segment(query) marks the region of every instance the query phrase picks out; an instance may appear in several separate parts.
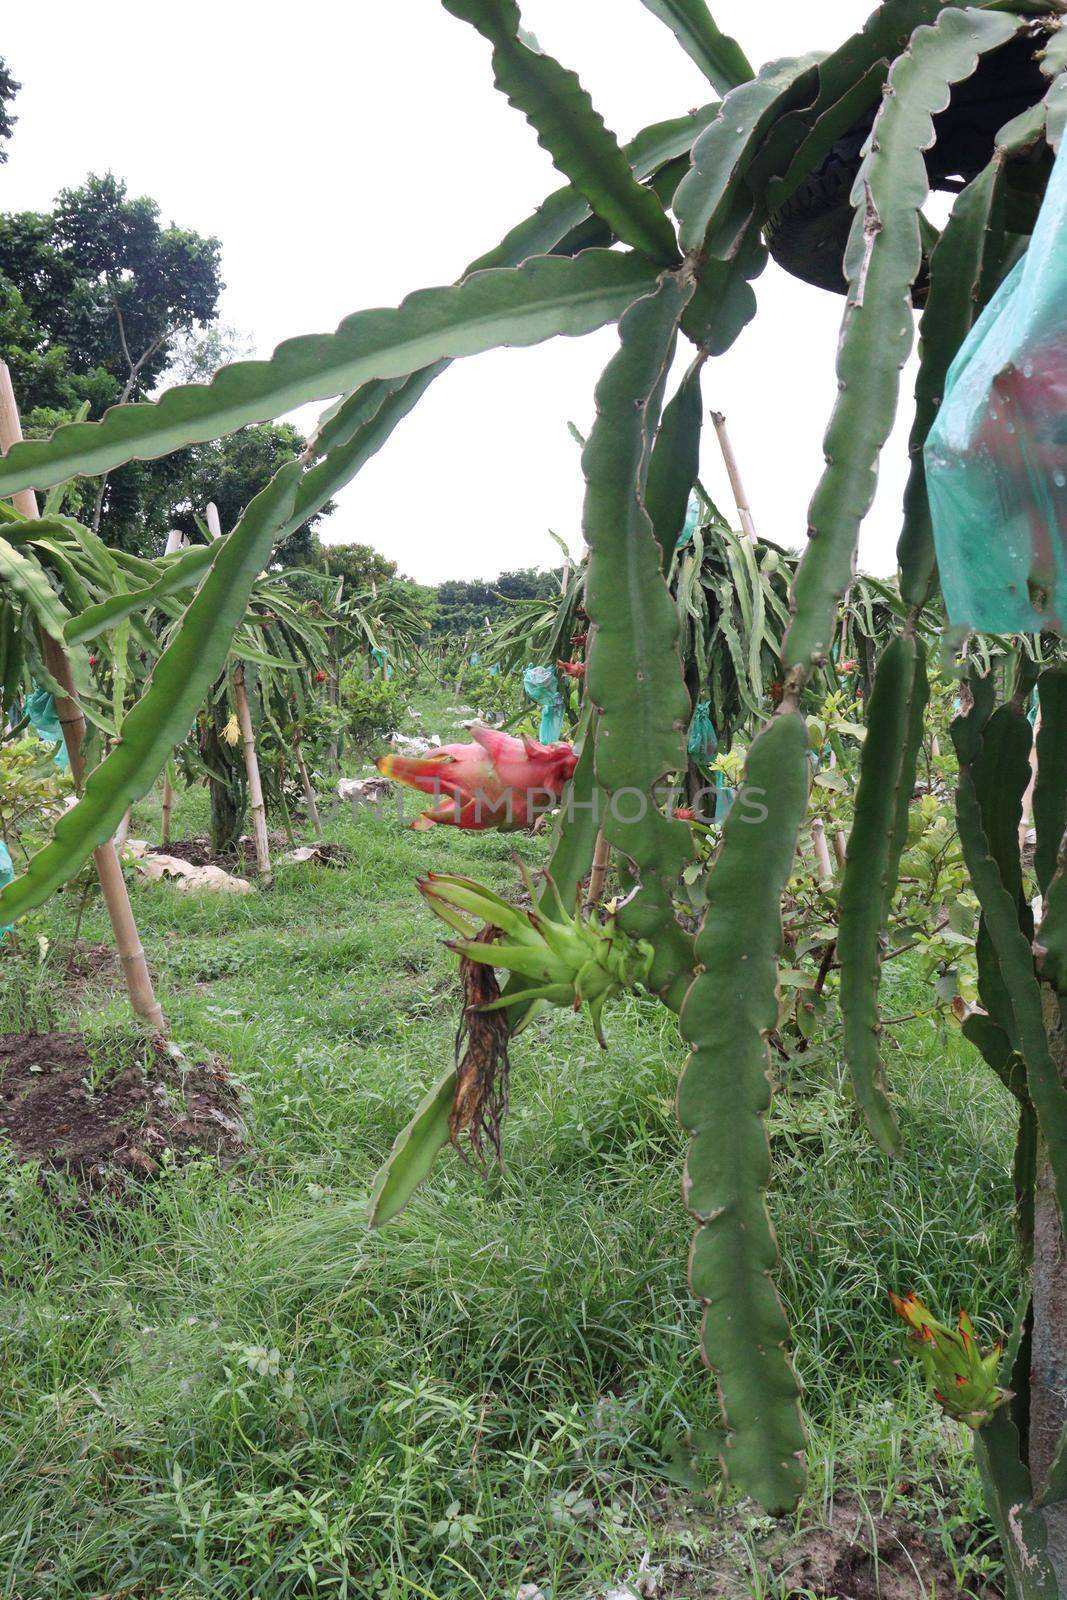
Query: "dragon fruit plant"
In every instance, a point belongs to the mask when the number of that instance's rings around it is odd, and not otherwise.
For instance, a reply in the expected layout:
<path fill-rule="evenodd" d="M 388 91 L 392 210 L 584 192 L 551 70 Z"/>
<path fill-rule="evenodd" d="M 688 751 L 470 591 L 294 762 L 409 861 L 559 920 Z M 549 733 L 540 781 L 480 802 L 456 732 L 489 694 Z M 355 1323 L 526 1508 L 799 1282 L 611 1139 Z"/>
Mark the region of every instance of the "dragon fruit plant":
<path fill-rule="evenodd" d="M 879 1054 L 879 939 L 895 887 L 928 691 L 916 619 L 939 583 L 922 453 L 953 357 L 1027 244 L 1067 118 L 1067 39 L 1061 0 L 887 0 L 836 48 L 752 69 L 740 45 L 720 32 L 703 0 L 643 0 L 708 78 L 709 102 L 617 143 L 576 76 L 525 34 L 516 0 L 443 0 L 447 10 L 486 38 L 497 88 L 525 116 L 564 182 L 453 284 L 348 317 L 334 333 L 288 339 L 269 360 L 234 363 L 213 377 L 12 447 L 0 463 L 0 497 L 168 453 L 318 400 L 329 402 L 303 461 L 287 464 L 210 553 L 199 586 L 115 744 L 49 842 L 0 894 L 0 924 L 15 920 L 69 878 L 154 780 L 221 670 L 253 584 L 275 545 L 356 475 L 453 359 L 617 325 L 619 343 L 596 388 L 596 420 L 583 451 L 587 715 L 550 861 L 527 931 L 492 911 L 487 942 L 530 949 L 538 988 L 578 993 L 577 954 L 607 997 L 625 978 L 672 1009 L 689 1050 L 677 1106 L 690 1140 L 683 1195 L 695 1224 L 689 1278 L 704 1311 L 700 1342 L 722 1397 L 724 1466 L 737 1486 L 775 1512 L 794 1506 L 803 1491 L 805 1439 L 765 1197 L 771 1169 L 764 1123 L 770 1096 L 767 1036 L 776 1019 L 781 900 L 805 817 L 811 768 L 801 697 L 832 651 L 920 308 L 920 360 L 901 539 L 896 633 L 878 660 L 840 905 L 839 951 L 845 1056 L 868 1134 L 891 1153 L 900 1137 Z M 1015 1600 L 1067 1596 L 1067 1248 L 1067 1054 L 1059 1014 L 1067 979 L 1067 881 L 1059 859 L 1067 818 L 1067 673 L 1021 656 L 1017 684 L 999 707 L 989 677 L 969 680 L 957 723 L 959 832 L 980 911 L 980 1006 L 965 1027 L 1018 1106 L 1020 1247 L 1033 1270 L 991 1399 L 971 1407 L 976 1445 Z M 705 372 L 757 314 L 755 283 L 768 256 L 842 302 L 837 389 L 781 649 L 782 678 L 748 754 L 746 782 L 762 806 L 732 808 L 708 879 L 700 928 L 675 911 L 680 881 L 695 863 L 694 831 L 661 801 L 661 787 L 684 769 L 690 702 L 678 652 L 678 612 L 665 579 L 697 474 Z M 483 1123 L 484 1095 L 467 1111 L 452 1068 L 404 1132 L 375 1193 L 376 1220 L 394 1215 L 456 1132 Z M 461 933 L 468 991 L 463 1021 L 486 1062 L 499 1058 L 526 1002 L 494 1007 L 495 980 L 469 923 Z M 572 909 L 600 829 L 625 884 L 609 923 L 578 927 Z M 1033 870 L 1020 861 L 1017 823 L 1030 772 L 1031 730 L 1024 708 L 1036 683 L 1040 703 Z M 940 233 L 923 214 L 932 188 L 955 196 Z M 1030 898 L 1041 892 L 1046 912 L 1035 937 Z M 25 533 L 12 513 L 3 538 L 16 547 Z M 692 353 L 680 382 L 671 379 L 680 348 Z M 513 951 L 510 985 L 530 982 Z M 0 585 L 25 581 L 8 559 Z M 449 750 L 453 779 L 469 757 Z"/>

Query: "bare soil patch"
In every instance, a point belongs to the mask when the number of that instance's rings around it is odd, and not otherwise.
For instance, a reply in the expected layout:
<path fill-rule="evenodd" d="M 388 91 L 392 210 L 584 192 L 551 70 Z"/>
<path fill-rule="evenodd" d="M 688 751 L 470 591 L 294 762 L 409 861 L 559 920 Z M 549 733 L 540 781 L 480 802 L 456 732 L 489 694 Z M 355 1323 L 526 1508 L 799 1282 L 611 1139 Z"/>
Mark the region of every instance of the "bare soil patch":
<path fill-rule="evenodd" d="M 202 1152 L 222 1159 L 240 1147 L 243 1132 L 234 1082 L 220 1064 L 190 1065 L 174 1061 L 148 1044 L 138 1048 L 139 1057 L 100 1074 L 80 1033 L 0 1034 L 0 1136 L 7 1139 L 19 1161 L 39 1161 L 44 1169 L 67 1173 L 80 1187 L 119 1191 L 129 1176 L 144 1180 L 157 1174 L 165 1151 L 187 1154 Z"/>
<path fill-rule="evenodd" d="M 911 1600 L 949 1600 L 961 1594 L 952 1565 L 934 1529 L 927 1531 L 900 1517 L 878 1515 L 851 1501 L 839 1501 L 832 1508 L 829 1519 L 810 1518 L 797 1534 L 786 1537 L 776 1531 L 756 1547 L 759 1557 L 775 1575 L 782 1600 Z M 739 1600 L 752 1594 L 749 1560 L 728 1544 L 715 1554 L 702 1554 L 690 1565 L 668 1564 L 663 1594 L 677 1600 Z M 973 1587 L 973 1578 L 963 1593 L 981 1600 L 1002 1600 L 1001 1590 L 992 1585 Z"/>
<path fill-rule="evenodd" d="M 250 837 L 243 837 L 235 849 L 218 853 L 213 850 L 208 836 L 199 835 L 173 841 L 165 847 L 158 845 L 149 845 L 150 854 L 169 854 L 196 867 L 216 866 L 231 873 L 239 863 L 243 875 L 254 877 L 257 869 L 254 843 Z M 335 842 L 315 843 L 314 861 L 342 867 L 348 863 L 351 853 L 345 846 Z M 285 834 L 270 834 L 269 839 L 272 858 L 280 859 L 292 849 Z"/>

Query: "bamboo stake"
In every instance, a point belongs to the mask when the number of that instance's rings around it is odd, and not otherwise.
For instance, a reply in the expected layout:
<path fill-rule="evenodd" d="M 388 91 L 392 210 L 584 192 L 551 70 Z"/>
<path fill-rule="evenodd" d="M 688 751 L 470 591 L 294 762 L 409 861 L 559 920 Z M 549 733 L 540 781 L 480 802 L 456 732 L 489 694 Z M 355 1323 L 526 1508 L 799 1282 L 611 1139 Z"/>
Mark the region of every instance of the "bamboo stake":
<path fill-rule="evenodd" d="M 322 828 L 315 794 L 302 753 L 301 743 L 299 737 L 294 742 L 294 752 L 302 785 L 309 818 L 317 836 L 321 838 Z"/>
<path fill-rule="evenodd" d="M 599 904 L 603 897 L 604 889 L 611 858 L 611 849 L 602 827 L 597 834 L 589 884 L 585 904 L 587 908 Z"/>
<path fill-rule="evenodd" d="M 250 795 L 253 830 L 258 871 L 264 883 L 270 883 L 271 870 L 263 793 L 248 699 L 245 687 L 244 664 L 239 662 L 234 670 L 233 681 L 237 715 L 242 737 L 245 763 Z"/>
<path fill-rule="evenodd" d="M 847 855 L 847 845 L 845 831 L 839 828 L 835 833 L 833 843 L 835 857 L 840 871 L 844 871 Z"/>
<path fill-rule="evenodd" d="M 169 846 L 170 840 L 171 820 L 173 801 L 173 787 L 168 766 L 164 776 L 161 812 L 161 846 Z"/>
<path fill-rule="evenodd" d="M 170 763 L 164 771 L 161 811 L 161 844 L 164 848 L 169 845 L 173 802 L 173 787 L 170 774 Z M 171 529 L 168 533 L 164 553 L 166 557 L 177 553 L 185 546 L 185 535 L 178 529 Z"/>
<path fill-rule="evenodd" d="M 263 792 L 249 704 L 247 696 L 243 663 L 237 663 L 233 676 L 234 695 L 237 715 L 242 737 L 244 757 L 250 797 L 254 840 L 258 871 L 264 884 L 268 884 L 272 877 Z M 205 517 L 212 539 L 221 538 L 221 527 L 218 510 L 212 501 L 205 507 Z"/>
<path fill-rule="evenodd" d="M 725 417 L 722 413 L 713 411 L 710 416 L 715 428 L 741 523 L 742 530 L 752 544 L 757 543 L 757 535 L 748 500 L 744 488 L 738 463 L 727 432 Z"/>
<path fill-rule="evenodd" d="M 155 993 L 114 843 L 109 840 L 95 849 L 93 857 L 113 932 L 133 1011 L 160 1032 L 166 1034 L 166 1023 Z M 63 733 L 75 790 L 81 792 L 85 773 L 84 744 L 86 722 L 77 702 L 68 658 L 56 640 L 42 632 L 40 638 L 45 667 L 64 693 L 56 697 L 57 714 Z M 5 452 L 22 438 L 21 422 L 7 363 L 0 362 L 0 450 Z M 26 489 L 11 497 L 15 506 L 25 517 L 38 518 L 39 512 L 35 491 Z"/>
<path fill-rule="evenodd" d="M 818 869 L 818 877 L 821 882 L 833 877 L 833 869 L 826 840 L 824 822 L 819 818 L 814 818 L 811 824 L 811 838 L 813 850 Z"/>
<path fill-rule="evenodd" d="M 127 807 L 114 836 L 113 840 L 116 850 L 121 850 L 124 846 L 128 837 L 132 813 L 132 807 Z"/>

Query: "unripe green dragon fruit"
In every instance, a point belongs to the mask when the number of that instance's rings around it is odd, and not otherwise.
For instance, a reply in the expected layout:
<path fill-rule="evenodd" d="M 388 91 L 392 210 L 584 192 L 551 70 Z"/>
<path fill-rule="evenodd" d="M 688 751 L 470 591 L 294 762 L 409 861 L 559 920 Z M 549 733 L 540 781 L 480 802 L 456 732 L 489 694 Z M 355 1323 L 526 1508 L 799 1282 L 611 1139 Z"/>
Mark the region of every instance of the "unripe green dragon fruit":
<path fill-rule="evenodd" d="M 983 1357 L 967 1313 L 960 1309 L 956 1330 L 938 1322 L 914 1293 L 901 1297 L 890 1291 L 890 1298 L 897 1313 L 908 1326 L 925 1368 L 928 1386 L 948 1416 L 975 1429 L 989 1421 L 995 1411 L 1012 1397 L 1011 1391 L 998 1386 L 996 1381 L 1002 1348 L 998 1343 Z"/>
<path fill-rule="evenodd" d="M 464 959 L 506 970 L 528 982 L 514 992 L 502 995 L 480 1009 L 487 1011 L 539 1001 L 577 1008 L 587 1004 L 599 1043 L 605 1045 L 600 1020 L 607 1000 L 648 980 L 654 953 L 648 941 L 634 940 L 619 927 L 614 917 L 569 915 L 549 879 L 553 902 L 552 914 L 520 909 L 472 880 L 460 876 L 428 874 L 418 885 L 429 907 L 461 937 L 448 945 Z M 498 932 L 486 939 L 482 923 Z"/>

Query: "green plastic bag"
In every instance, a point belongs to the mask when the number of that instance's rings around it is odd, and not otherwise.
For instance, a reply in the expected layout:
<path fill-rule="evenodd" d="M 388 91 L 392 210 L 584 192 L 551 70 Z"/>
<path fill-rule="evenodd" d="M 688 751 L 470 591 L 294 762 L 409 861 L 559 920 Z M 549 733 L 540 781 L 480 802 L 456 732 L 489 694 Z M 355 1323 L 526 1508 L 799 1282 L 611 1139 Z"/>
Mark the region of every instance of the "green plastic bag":
<path fill-rule="evenodd" d="M 24 706 L 24 712 L 39 738 L 46 743 L 59 743 L 54 758 L 56 765 L 62 768 L 69 767 L 69 759 L 53 695 L 45 689 L 36 688 L 27 696 Z"/>
<path fill-rule="evenodd" d="M 690 755 L 703 760 L 713 757 L 717 746 L 717 737 L 710 716 L 710 701 L 697 701 L 689 726 L 687 737 L 687 749 Z"/>
<path fill-rule="evenodd" d="M 979 317 L 949 370 L 944 399 L 925 446 L 926 477 L 939 570 L 950 623 L 993 632 L 1063 631 L 1067 610 L 1067 141 L 1063 139 L 1028 248 Z"/>
<path fill-rule="evenodd" d="M 393 669 L 388 663 L 389 650 L 380 647 L 371 647 L 370 654 L 376 668 L 381 671 L 386 679 L 390 679 L 393 674 Z"/>
<path fill-rule="evenodd" d="M 699 522 L 700 514 L 700 501 L 695 492 L 689 496 L 684 524 L 675 544 L 676 549 L 682 548 L 691 541 Z"/>
<path fill-rule="evenodd" d="M 564 702 L 558 686 L 557 674 L 553 668 L 541 666 L 527 666 L 523 673 L 523 684 L 526 694 L 542 708 L 538 737 L 541 743 L 550 744 L 559 740 L 564 710 Z"/>
<path fill-rule="evenodd" d="M 9 850 L 4 842 L 0 839 L 0 891 L 15 878 L 15 873 Z M 13 930 L 13 925 L 0 925 L 0 938 Z"/>

